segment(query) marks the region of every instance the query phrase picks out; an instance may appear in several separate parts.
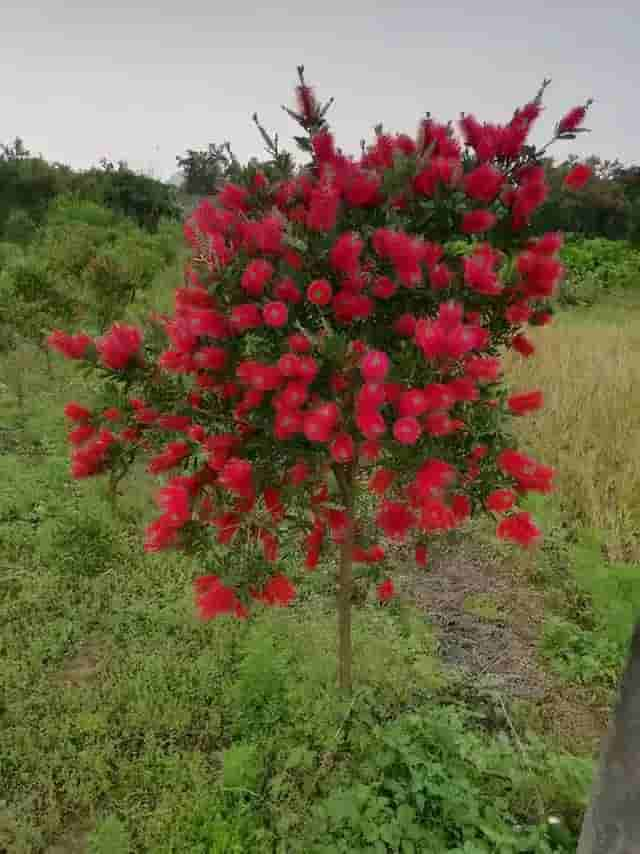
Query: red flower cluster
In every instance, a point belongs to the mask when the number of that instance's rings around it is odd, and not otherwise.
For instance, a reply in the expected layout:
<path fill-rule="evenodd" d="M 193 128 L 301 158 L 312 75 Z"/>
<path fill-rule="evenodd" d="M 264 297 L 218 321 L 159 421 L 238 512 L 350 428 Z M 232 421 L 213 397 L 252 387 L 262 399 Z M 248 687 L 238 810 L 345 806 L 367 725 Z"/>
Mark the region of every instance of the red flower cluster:
<path fill-rule="evenodd" d="M 534 240 L 520 234 L 549 193 L 543 169 L 523 148 L 542 107 L 538 98 L 516 111 L 507 125 L 483 124 L 470 115 L 461 119 L 462 141 L 450 126 L 425 118 L 416 136 L 380 134 L 359 159 L 343 155 L 325 126 L 312 90 L 303 83 L 296 89 L 299 118 L 308 134 L 314 162 L 285 180 L 272 180 L 260 172 L 224 186 L 213 200 L 203 201 L 184 226 L 185 237 L 194 252 L 184 283 L 176 289 L 173 315 L 154 319 L 167 336 L 167 347 L 155 359 L 143 358 L 143 333 L 136 327 L 117 323 L 98 339 L 53 331 L 48 344 L 68 358 L 99 361 L 104 369 L 141 384 L 146 398 L 96 414 L 77 403 L 68 404 L 73 474 L 81 478 L 104 471 L 117 447 L 135 444 L 149 454 L 148 472 L 170 476 L 156 497 L 161 514 L 147 529 L 145 548 L 151 551 L 182 544 L 193 527 L 205 527 L 220 544 L 232 545 L 240 533 L 270 566 L 278 560 L 281 529 L 304 517 L 305 568 L 314 570 L 326 545 L 336 544 L 375 573 L 386 557 L 381 544 L 364 545 L 357 519 L 351 518 L 344 492 L 333 492 L 332 468 L 339 484 L 353 483 L 356 469 L 378 462 L 367 487 L 379 500 L 374 522 L 382 535 L 400 542 L 415 534 L 417 564 L 427 564 L 426 538 L 462 525 L 479 506 L 502 515 L 497 535 L 526 545 L 536 541 L 540 533 L 528 516 L 515 510 L 518 494 L 552 489 L 553 471 L 512 449 L 500 453 L 473 440 L 491 417 L 495 434 L 502 418 L 534 411 L 542 405 L 541 392 L 511 395 L 503 408 L 495 388 L 502 370 L 497 348 L 504 342 L 526 357 L 535 352 L 522 327 L 550 321 L 544 301 L 552 296 L 564 270 L 557 257 L 562 241 L 555 232 Z M 246 617 L 249 599 L 286 606 L 296 596 L 292 581 L 270 569 L 268 576 L 236 590 L 214 575 L 196 581 L 197 606 L 204 619 L 223 613 Z M 464 258 L 447 251 L 442 222 L 456 222 L 461 235 L 488 235 Z M 586 108 L 576 108 L 559 124 L 560 134 L 579 127 Z M 575 167 L 566 182 L 572 189 L 584 184 L 587 167 Z M 394 595 L 390 578 L 377 588 L 380 602 Z M 176 377 L 186 392 L 175 404 Z M 489 242 L 499 230 L 501 252 Z"/>

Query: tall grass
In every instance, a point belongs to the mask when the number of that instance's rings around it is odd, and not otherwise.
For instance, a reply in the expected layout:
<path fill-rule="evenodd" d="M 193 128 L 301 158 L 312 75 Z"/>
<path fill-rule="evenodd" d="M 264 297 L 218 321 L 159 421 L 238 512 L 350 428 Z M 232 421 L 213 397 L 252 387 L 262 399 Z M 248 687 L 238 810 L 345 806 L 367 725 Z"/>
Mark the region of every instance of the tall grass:
<path fill-rule="evenodd" d="M 509 353 L 506 369 L 511 386 L 518 390 L 541 388 L 545 395 L 545 407 L 541 412 L 518 423 L 518 432 L 522 442 L 545 462 L 557 467 L 557 482 L 561 506 L 569 516 L 585 527 L 603 530 L 609 556 L 613 559 L 640 560 L 640 312 L 631 304 L 617 308 L 561 316 L 556 326 L 536 331 L 533 337 L 537 346 L 536 356 L 528 361 Z"/>

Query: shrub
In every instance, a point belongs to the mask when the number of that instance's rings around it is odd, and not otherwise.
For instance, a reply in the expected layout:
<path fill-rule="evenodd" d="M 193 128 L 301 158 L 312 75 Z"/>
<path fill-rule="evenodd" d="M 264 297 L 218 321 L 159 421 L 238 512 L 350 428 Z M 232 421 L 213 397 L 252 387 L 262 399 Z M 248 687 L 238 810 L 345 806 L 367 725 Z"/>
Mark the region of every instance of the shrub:
<path fill-rule="evenodd" d="M 556 233 L 532 240 L 527 223 L 547 193 L 539 152 L 524 143 L 541 109 L 542 88 L 504 127 L 483 125 L 470 115 L 460 121 L 466 153 L 450 127 L 424 118 L 416 139 L 377 130 L 376 139 L 358 161 L 340 154 L 327 127 L 325 114 L 299 69 L 298 112 L 289 111 L 306 133 L 296 141 L 313 159 L 294 179 L 274 182 L 251 166 L 240 183 L 226 183 L 212 203 L 204 200 L 184 228 L 193 252 L 184 287 L 177 288 L 174 317 L 155 317 L 156 333 L 117 323 L 102 338 L 53 332 L 50 344 L 68 357 L 83 360 L 136 396 L 113 416 L 85 411 L 69 416 L 84 427 L 87 441 L 73 452 L 72 472 L 79 478 L 103 472 L 136 442 L 155 454 L 148 463 L 151 474 L 173 473 L 157 499 L 163 514 L 147 528 L 148 551 L 188 544 L 217 564 L 215 573 L 196 580 L 198 608 L 205 619 L 225 612 L 246 618 L 250 601 L 286 606 L 297 592 L 289 577 L 271 568 L 281 553 L 295 549 L 295 532 L 302 530 L 307 571 L 335 546 L 338 556 L 339 674 L 342 687 L 351 687 L 351 612 L 354 576 L 376 580 L 381 604 L 394 597 L 382 537 L 402 542 L 412 536 L 418 564 L 425 564 L 428 538 L 464 524 L 499 489 L 500 502 L 490 499 L 500 538 L 533 545 L 542 534 L 528 513 L 514 508 L 519 494 L 550 491 L 554 471 L 515 451 L 506 422 L 541 407 L 539 391 L 508 396 L 500 382 L 500 353 L 506 347 L 530 356 L 533 348 L 522 327 L 548 322 L 546 307 L 564 270 L 556 255 L 563 241 Z M 556 128 L 557 140 L 578 131 L 586 108 L 575 108 Z M 475 240 L 470 257 L 446 254 L 442 244 L 453 239 Z M 358 494 L 367 486 L 380 500 L 368 525 Z M 154 348 L 163 327 L 170 344 L 161 354 Z"/>

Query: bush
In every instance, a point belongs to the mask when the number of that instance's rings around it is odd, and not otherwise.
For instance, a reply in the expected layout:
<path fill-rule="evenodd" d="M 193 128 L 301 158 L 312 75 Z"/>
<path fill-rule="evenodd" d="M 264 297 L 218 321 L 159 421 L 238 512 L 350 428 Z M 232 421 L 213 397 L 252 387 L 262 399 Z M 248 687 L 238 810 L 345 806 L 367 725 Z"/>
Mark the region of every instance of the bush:
<path fill-rule="evenodd" d="M 561 257 L 567 268 L 566 276 L 561 284 L 558 295 L 559 302 L 566 305 L 593 304 L 608 292 L 634 288 L 640 288 L 640 250 L 621 240 L 614 241 L 603 238 L 575 239 L 567 241 L 561 252 Z"/>

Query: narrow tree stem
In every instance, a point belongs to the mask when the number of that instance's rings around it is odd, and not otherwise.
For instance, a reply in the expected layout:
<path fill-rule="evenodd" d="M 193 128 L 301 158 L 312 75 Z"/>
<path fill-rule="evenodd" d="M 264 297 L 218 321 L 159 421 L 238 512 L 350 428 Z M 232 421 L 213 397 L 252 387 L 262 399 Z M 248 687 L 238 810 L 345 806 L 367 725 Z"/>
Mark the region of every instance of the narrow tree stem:
<path fill-rule="evenodd" d="M 338 683 L 340 690 L 346 694 L 350 694 L 352 690 L 352 644 L 351 617 L 353 584 L 352 563 L 354 528 L 354 467 L 335 466 L 334 471 L 348 518 L 347 534 L 341 546 L 337 590 L 338 642 Z"/>

